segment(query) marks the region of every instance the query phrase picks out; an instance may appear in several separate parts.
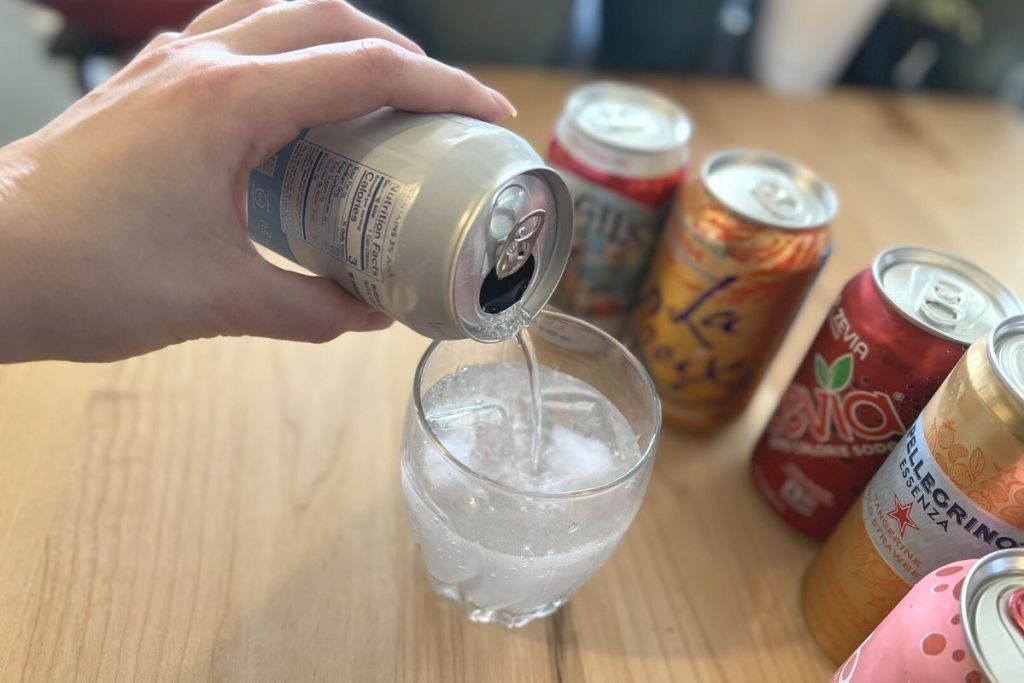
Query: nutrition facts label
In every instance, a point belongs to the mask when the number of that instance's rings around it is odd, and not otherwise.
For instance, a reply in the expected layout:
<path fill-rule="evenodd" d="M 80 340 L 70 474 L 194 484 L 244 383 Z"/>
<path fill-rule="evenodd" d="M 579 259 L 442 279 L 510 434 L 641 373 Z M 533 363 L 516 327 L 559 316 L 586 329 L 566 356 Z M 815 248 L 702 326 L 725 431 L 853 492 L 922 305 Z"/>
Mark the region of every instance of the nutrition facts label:
<path fill-rule="evenodd" d="M 385 264 L 393 253 L 395 239 L 412 194 L 404 184 L 394 178 L 300 139 L 291 154 L 280 191 L 280 214 L 282 230 L 289 236 L 299 238 L 371 278 L 380 281 Z"/>
<path fill-rule="evenodd" d="M 414 186 L 300 137 L 261 164 L 249 177 L 249 233 L 252 239 L 293 260 L 295 249 L 302 243 L 326 256 L 325 263 L 313 268 L 322 275 L 330 275 L 354 295 L 373 306 L 382 307 L 382 284 L 392 270 L 398 241 L 405 215 L 416 194 Z"/>

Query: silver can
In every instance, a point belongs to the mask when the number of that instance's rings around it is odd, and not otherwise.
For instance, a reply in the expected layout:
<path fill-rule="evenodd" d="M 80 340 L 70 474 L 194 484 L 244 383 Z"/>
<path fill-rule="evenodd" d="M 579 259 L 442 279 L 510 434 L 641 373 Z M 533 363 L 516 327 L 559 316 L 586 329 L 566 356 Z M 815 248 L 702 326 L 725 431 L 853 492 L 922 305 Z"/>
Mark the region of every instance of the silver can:
<path fill-rule="evenodd" d="M 571 247 L 572 211 L 570 196 L 564 182 L 521 137 L 497 126 L 459 115 L 415 114 L 386 109 L 354 120 L 306 130 L 251 173 L 248 190 L 248 226 L 250 238 L 319 275 L 332 278 L 354 296 L 425 336 L 437 339 L 469 338 L 486 343 L 506 339 L 534 318 L 550 297 L 565 267 Z"/>
<path fill-rule="evenodd" d="M 993 683 L 1019 683 L 1024 680 L 1024 548 L 1012 548 L 994 552 L 984 557 L 973 566 L 964 580 L 960 608 L 965 637 L 972 654 L 979 664 L 987 679 Z"/>

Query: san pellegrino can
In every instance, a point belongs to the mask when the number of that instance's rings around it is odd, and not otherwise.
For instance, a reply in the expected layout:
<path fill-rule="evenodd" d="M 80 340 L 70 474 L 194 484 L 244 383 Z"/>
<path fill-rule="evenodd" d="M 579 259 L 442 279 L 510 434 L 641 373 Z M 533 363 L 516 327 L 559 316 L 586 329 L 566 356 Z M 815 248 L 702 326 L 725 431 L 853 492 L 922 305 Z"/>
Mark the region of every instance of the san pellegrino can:
<path fill-rule="evenodd" d="M 965 560 L 947 564 L 921 579 L 834 674 L 829 683 L 945 683 L 1019 683 L 1024 680 L 1024 549 L 1015 548 L 993 552 L 980 560 Z"/>
<path fill-rule="evenodd" d="M 548 159 L 566 181 L 574 202 L 574 237 L 572 254 L 562 280 L 554 296 L 553 304 L 563 311 L 582 318 L 617 336 L 636 295 L 662 228 L 666 211 L 687 170 L 691 124 L 685 113 L 670 99 L 649 90 L 619 83 L 601 82 L 582 86 L 570 95 L 550 142 Z"/>
<path fill-rule="evenodd" d="M 248 223 L 250 238 L 319 275 L 333 278 L 350 293 L 427 337 L 442 339 L 470 338 L 487 343 L 508 338 L 535 316 L 551 296 L 565 266 L 571 246 L 572 208 L 567 186 L 522 138 L 503 128 L 464 116 L 408 113 L 387 108 L 354 120 L 308 129 L 249 174 Z"/>
<path fill-rule="evenodd" d="M 707 431 L 722 427 L 744 410 L 832 248 L 829 225 L 838 205 L 833 191 L 817 174 L 783 157 L 755 150 L 731 150 L 717 153 L 705 162 L 700 174 L 678 196 L 635 308 L 627 338 L 647 367 L 662 397 L 664 421 L 690 431 Z"/>
<path fill-rule="evenodd" d="M 955 256 L 919 247 L 892 247 L 878 255 L 871 266 L 849 280 L 829 313 L 753 451 L 752 470 L 756 486 L 784 521 L 803 533 L 822 540 L 833 529 L 965 351 L 968 345 L 1010 314 L 1024 312 L 1020 301 L 1007 287 L 976 266 Z"/>
<path fill-rule="evenodd" d="M 979 558 L 994 550 L 1024 546 L 1024 314 L 1005 319 L 969 348 L 820 550 L 804 578 L 801 595 L 804 615 L 814 637 L 834 661 L 844 660 L 920 578 L 951 561 Z"/>

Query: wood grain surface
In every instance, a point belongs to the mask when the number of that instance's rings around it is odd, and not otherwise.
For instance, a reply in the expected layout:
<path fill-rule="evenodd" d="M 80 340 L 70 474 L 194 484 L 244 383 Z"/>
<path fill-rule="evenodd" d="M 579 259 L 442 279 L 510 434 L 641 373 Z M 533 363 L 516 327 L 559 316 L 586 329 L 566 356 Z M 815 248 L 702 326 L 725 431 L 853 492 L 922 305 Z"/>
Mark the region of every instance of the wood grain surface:
<path fill-rule="evenodd" d="M 840 91 L 819 99 L 784 99 L 742 84 L 639 78 L 683 104 L 695 120 L 694 159 L 723 146 L 757 146 L 790 155 L 820 171 L 834 186 L 842 203 L 835 227 L 836 249 L 746 416 L 725 433 L 700 439 L 665 430 L 646 501 L 614 558 L 557 615 L 518 631 L 471 624 L 452 606 L 432 595 L 405 522 L 398 477 L 400 429 L 416 360 L 428 341 L 404 329 L 346 337 L 320 347 L 252 339 L 221 339 L 187 344 L 107 366 L 42 363 L 0 367 L 0 681 L 701 681 L 825 681 L 832 668 L 807 634 L 797 606 L 797 583 L 816 546 L 791 532 L 768 510 L 747 480 L 748 451 L 840 285 L 884 247 L 898 242 L 931 245 L 963 254 L 1024 293 L 1021 181 L 1024 176 L 1024 125 L 1011 114 L 979 100 Z M 522 113 L 508 125 L 542 149 L 568 90 L 589 77 L 567 73 L 479 69 L 481 78 L 507 92 Z"/>

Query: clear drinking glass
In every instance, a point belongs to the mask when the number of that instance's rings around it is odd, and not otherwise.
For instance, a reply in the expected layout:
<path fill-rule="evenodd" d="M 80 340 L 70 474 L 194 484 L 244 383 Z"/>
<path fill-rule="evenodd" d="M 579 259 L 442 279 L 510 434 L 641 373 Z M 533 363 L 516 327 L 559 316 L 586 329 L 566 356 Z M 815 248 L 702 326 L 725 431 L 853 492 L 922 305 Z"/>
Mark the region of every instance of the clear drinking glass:
<path fill-rule="evenodd" d="M 588 323 L 545 310 L 528 329 L 539 362 L 543 429 L 536 449 L 532 395 L 523 349 L 515 339 L 489 345 L 467 340 L 433 342 L 417 368 L 403 439 L 401 478 L 409 522 L 436 592 L 458 603 L 474 622 L 497 622 L 515 628 L 556 611 L 609 558 L 634 517 L 646 490 L 661 422 L 660 404 L 652 381 L 635 357 L 613 338 Z"/>

